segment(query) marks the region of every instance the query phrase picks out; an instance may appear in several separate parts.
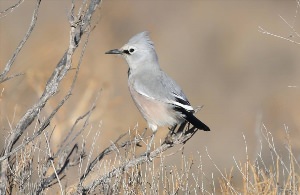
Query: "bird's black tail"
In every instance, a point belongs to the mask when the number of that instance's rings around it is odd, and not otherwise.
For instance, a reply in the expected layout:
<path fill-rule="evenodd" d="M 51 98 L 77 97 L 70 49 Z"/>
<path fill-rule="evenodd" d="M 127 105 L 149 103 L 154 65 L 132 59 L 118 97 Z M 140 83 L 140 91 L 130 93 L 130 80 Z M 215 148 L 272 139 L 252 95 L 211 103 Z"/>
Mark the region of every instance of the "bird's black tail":
<path fill-rule="evenodd" d="M 210 128 L 194 116 L 192 112 L 189 112 L 188 111 L 184 112 L 184 113 L 186 117 L 184 118 L 190 123 L 197 128 L 197 129 L 206 131 L 210 131 Z"/>

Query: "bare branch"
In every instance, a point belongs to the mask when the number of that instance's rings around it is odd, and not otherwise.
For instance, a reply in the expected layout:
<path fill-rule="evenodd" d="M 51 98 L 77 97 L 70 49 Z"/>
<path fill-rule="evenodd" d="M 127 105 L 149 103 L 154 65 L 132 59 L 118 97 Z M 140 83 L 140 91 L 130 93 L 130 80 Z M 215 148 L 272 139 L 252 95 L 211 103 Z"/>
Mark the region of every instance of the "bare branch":
<path fill-rule="evenodd" d="M 45 132 L 44 134 L 45 138 L 47 146 L 46 146 L 48 149 L 48 153 L 51 164 L 54 171 L 55 175 L 60 187 L 61 193 L 62 195 L 63 193 L 63 189 L 60 179 L 56 170 L 56 167 L 55 166 L 52 158 L 53 158 L 51 153 L 51 149 L 48 138 Z"/>
<path fill-rule="evenodd" d="M 2 81 L 2 83 L 9 80 L 19 76 L 23 76 L 25 74 L 23 73 L 19 73 L 12 75 L 4 78 Z"/>
<path fill-rule="evenodd" d="M 71 59 L 70 57 L 78 46 L 79 45 L 75 45 L 74 38 L 79 34 L 80 34 L 79 38 L 81 39 L 82 34 L 80 33 L 86 30 L 79 26 L 73 27 L 75 26 L 71 27 L 70 46 L 68 50 L 61 59 L 53 73 L 47 82 L 45 89 L 41 97 L 37 103 L 30 109 L 26 113 L 19 122 L 14 130 L 12 135 L 8 139 L 7 149 L 5 151 L 6 155 L 11 150 L 12 146 L 19 138 L 22 134 L 25 129 L 29 126 L 40 111 L 45 105 L 49 98 L 53 96 L 57 92 L 59 84 L 68 71 L 71 65 Z M 68 94 L 64 100 L 68 100 L 69 94 L 71 95 L 70 90 Z M 79 28 L 80 32 L 77 31 L 75 33 L 74 28 Z M 83 26 L 87 27 L 86 24 L 90 21 L 85 21 Z M 65 102 L 63 101 L 60 103 L 62 104 Z M 74 83 L 77 78 L 72 82 Z M 54 112 L 51 116 L 57 112 Z M 90 9 L 93 11 L 95 9 Z M 49 123 L 47 121 L 46 125 Z M 95 1 L 91 2 L 95 3 Z M 96 4 L 92 5 L 96 6 Z"/>
<path fill-rule="evenodd" d="M 293 40 L 289 38 L 288 38 L 278 35 L 271 33 L 259 26 L 258 28 L 260 29 L 258 31 L 264 34 L 265 34 L 276 37 L 277 38 L 279 38 L 293 43 L 299 45 L 300 43 Z"/>
<path fill-rule="evenodd" d="M 13 12 L 14 10 L 15 9 L 21 4 L 25 1 L 24 0 L 20 0 L 15 4 L 0 12 L 0 19 L 8 15 L 8 14 Z"/>
<path fill-rule="evenodd" d="M 293 33 L 298 37 L 300 37 L 299 33 L 298 33 L 294 27 L 295 26 L 293 26 L 286 21 L 286 19 L 284 19 L 280 14 L 279 16 L 284 22 L 285 23 L 286 23 L 288 27 L 292 30 L 292 34 Z"/>
<path fill-rule="evenodd" d="M 69 47 L 57 65 L 55 69 L 52 74 L 48 80 L 42 95 L 39 99 L 24 115 L 19 121 L 14 129 L 12 129 L 12 133 L 7 137 L 7 144 L 5 145 L 4 152 L 1 158 L 0 187 L 0 193 L 4 195 L 7 181 L 7 172 L 9 165 L 9 157 L 15 144 L 38 115 L 45 105 L 50 98 L 56 94 L 59 88 L 59 84 L 68 72 L 72 65 L 71 61 L 73 54 L 78 46 L 83 35 L 86 34 L 87 30 L 90 25 L 91 16 L 93 14 L 100 2 L 100 0 L 91 0 L 89 7 L 84 15 L 78 18 L 70 20 L 71 26 Z M 27 33 L 24 38 L 19 45 L 14 54 L 7 64 L 3 72 L 0 76 L 0 83 L 4 80 L 18 54 L 23 46 L 30 35 L 35 24 L 36 23 L 38 10 L 41 0 L 38 0 L 36 8 L 33 15 L 33 19 L 29 29 Z M 69 92 L 56 108 L 42 125 L 39 129 L 31 139 L 31 140 L 38 135 L 49 125 L 50 121 L 54 115 L 58 110 L 70 96 L 73 87 L 77 77 L 77 74 L 76 74 Z M 22 144 L 19 149 L 23 147 Z M 78 74 L 78 68 L 77 71 Z"/>
<path fill-rule="evenodd" d="M 60 160 L 61 162 L 54 170 L 52 174 L 45 178 L 40 177 L 39 180 L 38 184 L 35 190 L 37 194 L 41 193 L 43 191 L 47 188 L 53 185 L 53 181 L 55 183 L 62 179 L 64 176 L 61 178 L 57 179 L 59 175 L 63 174 L 66 169 L 70 164 L 70 158 L 73 153 L 77 151 L 77 147 L 79 147 L 75 144 L 71 149 L 65 150 L 65 155 L 62 156 L 63 159 Z M 47 171 L 48 170 L 51 165 L 52 167 L 53 158 L 48 158 L 44 165 L 43 166 L 45 171 Z"/>
<path fill-rule="evenodd" d="M 291 31 L 291 34 L 287 37 L 281 36 L 270 32 L 264 29 L 263 27 L 259 26 L 258 25 L 259 30 L 258 31 L 264 34 L 265 34 L 278 38 L 291 42 L 298 45 L 300 44 L 300 42 L 294 40 L 291 38 L 299 38 L 300 36 L 300 35 L 296 30 L 294 26 L 295 26 L 295 24 L 297 17 L 299 6 L 299 1 L 297 1 L 297 6 L 296 11 L 294 17 L 294 19 L 291 24 L 284 18 L 280 15 L 279 16 L 284 23 L 288 26 Z"/>
<path fill-rule="evenodd" d="M 108 181 L 114 177 L 123 173 L 127 170 L 140 164 L 148 162 L 149 160 L 152 161 L 152 159 L 161 155 L 165 151 L 175 145 L 184 144 L 198 131 L 194 126 L 190 128 L 186 121 L 180 125 L 176 132 L 176 127 L 172 128 L 166 137 L 162 145 L 157 148 L 148 154 L 144 155 L 140 155 L 140 156 L 128 161 L 122 165 L 112 170 L 106 174 L 102 176 L 97 179 L 94 179 L 90 184 L 82 185 L 83 181 L 92 170 L 95 165 L 95 163 L 102 159 L 104 155 L 114 150 L 116 143 L 119 139 L 113 144 L 107 148 L 95 158 L 95 160 L 90 163 L 88 168 L 86 172 L 81 176 L 81 180 L 77 188 L 77 193 L 84 194 L 92 191 L 98 186 L 102 184 L 108 183 Z M 135 140 L 132 144 L 136 144 L 141 140 Z M 120 148 L 127 146 L 122 144 Z"/>
<path fill-rule="evenodd" d="M 37 3 L 33 14 L 31 23 L 28 30 L 25 35 L 21 42 L 19 44 L 10 60 L 7 63 L 3 71 L 0 75 L 0 83 L 4 82 L 4 81 L 8 80 L 6 77 L 7 73 L 10 71 L 11 67 L 13 64 L 18 55 L 23 47 L 30 36 L 35 26 L 37 20 L 39 7 L 41 2 L 41 0 L 37 0 Z"/>

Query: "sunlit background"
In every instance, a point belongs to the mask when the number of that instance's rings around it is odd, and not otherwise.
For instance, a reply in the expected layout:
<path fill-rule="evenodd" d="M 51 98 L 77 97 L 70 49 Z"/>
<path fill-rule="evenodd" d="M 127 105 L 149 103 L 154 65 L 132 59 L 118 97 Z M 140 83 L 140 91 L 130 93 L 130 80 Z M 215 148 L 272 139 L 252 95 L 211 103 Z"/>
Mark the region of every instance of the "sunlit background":
<path fill-rule="evenodd" d="M 154 1 L 120 0 L 103 1 L 92 24 L 98 23 L 91 35 L 72 97 L 49 125 L 55 129 L 52 142 L 53 149 L 61 141 L 76 119 L 90 108 L 98 93 L 100 93 L 96 109 L 91 118 L 92 128 L 97 129 L 100 124 L 101 134 L 97 142 L 99 151 L 107 146 L 121 134 L 137 126 L 141 132 L 147 125 L 135 107 L 127 88 L 127 64 L 122 58 L 104 54 L 107 50 L 119 48 L 137 33 L 147 30 L 154 42 L 161 66 L 181 87 L 194 107 L 205 105 L 196 115 L 211 128 L 211 132 L 199 131 L 185 146 L 184 153 L 188 156 L 203 156 L 206 173 L 214 172 L 218 178 L 218 173 L 206 156 L 206 148 L 216 164 L 223 170 L 229 169 L 234 165 L 233 156 L 241 162 L 246 161 L 245 142 L 246 140 L 249 157 L 254 160 L 261 147 L 260 142 L 262 138 L 261 127 L 271 132 L 278 146 L 278 152 L 283 154 L 287 151 L 282 147 L 286 139 L 285 132 L 288 128 L 296 158 L 300 159 L 300 93 L 299 89 L 300 83 L 300 45 L 259 32 L 259 27 L 280 36 L 297 40 L 290 36 L 293 31 L 287 24 L 294 25 L 295 29 L 300 31 L 300 15 L 295 17 L 297 6 L 296 1 L 178 1 L 158 0 Z M 1 148 L 9 131 L 31 105 L 38 100 L 51 73 L 68 46 L 69 34 L 68 14 L 71 1 L 47 0 L 42 2 L 36 27 L 12 68 L 10 74 L 25 73 L 25 75 L 10 80 L 0 85 L 0 106 Z M 30 23 L 35 1 L 26 1 L 11 13 L 0 19 L 0 68 L 1 72 L 26 32 Z M 71 70 L 67 80 L 62 83 L 60 92 L 46 106 L 40 117 L 45 117 L 49 115 L 70 85 L 75 70 Z M 156 135 L 155 144 L 169 132 L 166 128 L 161 128 Z M 181 155 L 174 155 L 166 158 L 167 164 L 172 165 Z M 0 7 L 2 11 L 13 3 L 7 0 L 0 0 Z M 269 153 L 266 144 L 263 149 L 263 153 Z"/>

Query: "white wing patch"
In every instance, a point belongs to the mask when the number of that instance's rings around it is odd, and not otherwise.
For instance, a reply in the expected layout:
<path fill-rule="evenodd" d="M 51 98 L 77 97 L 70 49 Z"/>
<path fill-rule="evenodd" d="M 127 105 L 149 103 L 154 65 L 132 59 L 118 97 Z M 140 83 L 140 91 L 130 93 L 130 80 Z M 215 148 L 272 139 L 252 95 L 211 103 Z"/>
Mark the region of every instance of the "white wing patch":
<path fill-rule="evenodd" d="M 185 109 L 189 111 L 194 111 L 193 107 L 191 105 L 187 104 L 183 104 L 177 101 L 171 101 L 172 104 L 176 105 Z M 186 99 L 181 96 L 177 95 L 179 94 L 173 93 L 174 97 L 178 98 L 179 99 L 183 100 L 183 102 L 188 102 Z"/>
<path fill-rule="evenodd" d="M 185 110 L 192 111 L 194 110 L 192 106 L 188 105 L 185 105 L 175 101 L 170 101 L 170 103 L 176 105 L 185 109 Z"/>
<path fill-rule="evenodd" d="M 177 93 L 172 93 L 174 96 L 185 101 L 187 100 L 183 99 L 183 97 L 176 94 Z"/>

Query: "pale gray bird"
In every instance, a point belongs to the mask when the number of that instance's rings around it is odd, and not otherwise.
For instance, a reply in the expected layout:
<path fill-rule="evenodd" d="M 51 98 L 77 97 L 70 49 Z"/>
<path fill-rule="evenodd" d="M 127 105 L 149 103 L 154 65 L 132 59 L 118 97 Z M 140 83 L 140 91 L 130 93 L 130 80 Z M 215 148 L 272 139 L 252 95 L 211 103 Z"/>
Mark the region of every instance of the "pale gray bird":
<path fill-rule="evenodd" d="M 159 126 L 167 126 L 171 127 L 180 124 L 186 120 L 196 127 L 198 129 L 206 131 L 210 131 L 209 127 L 203 123 L 194 116 L 194 110 L 184 93 L 174 80 L 169 77 L 160 67 L 154 45 L 149 36 L 149 32 L 141 32 L 130 39 L 124 46 L 119 49 L 114 49 L 107 52 L 104 54 L 119 54 L 123 56 L 129 65 L 128 76 L 128 86 L 132 97 L 137 107 L 147 122 L 150 129 L 152 129 L 153 133 L 150 143 L 148 144 L 147 151 L 149 151 L 155 134 Z"/>

